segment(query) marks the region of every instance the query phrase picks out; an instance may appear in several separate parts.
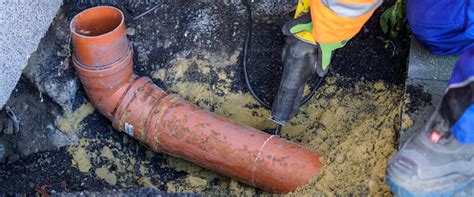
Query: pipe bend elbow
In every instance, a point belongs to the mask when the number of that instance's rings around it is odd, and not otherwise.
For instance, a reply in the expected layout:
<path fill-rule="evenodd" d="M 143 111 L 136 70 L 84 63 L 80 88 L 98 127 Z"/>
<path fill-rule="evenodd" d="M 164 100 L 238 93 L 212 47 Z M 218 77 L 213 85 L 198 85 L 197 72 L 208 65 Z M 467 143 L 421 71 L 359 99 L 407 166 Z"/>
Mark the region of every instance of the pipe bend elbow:
<path fill-rule="evenodd" d="M 75 68 L 84 87 L 85 91 L 91 102 L 101 113 L 111 120 L 119 102 L 130 86 L 137 77 L 137 76 L 133 74 L 133 65 L 132 60 L 133 55 L 130 48 L 129 51 L 118 61 L 102 67 L 88 67 L 79 62 L 75 56 L 73 56 L 73 63 Z"/>
<path fill-rule="evenodd" d="M 133 73 L 133 50 L 125 34 L 125 26 L 123 13 L 117 8 L 105 6 L 99 6 L 84 11 L 75 16 L 71 22 L 71 36 L 74 48 L 74 54 L 72 58 L 73 64 L 78 75 L 90 100 L 103 115 L 112 121 L 114 112 L 120 100 L 129 88 L 136 77 Z"/>

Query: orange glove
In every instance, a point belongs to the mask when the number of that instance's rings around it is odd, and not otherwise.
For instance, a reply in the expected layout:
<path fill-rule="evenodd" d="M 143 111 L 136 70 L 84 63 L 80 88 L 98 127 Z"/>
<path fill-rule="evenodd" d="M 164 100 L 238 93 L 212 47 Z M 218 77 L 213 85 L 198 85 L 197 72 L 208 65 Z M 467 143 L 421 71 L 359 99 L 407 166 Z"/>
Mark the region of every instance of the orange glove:
<path fill-rule="evenodd" d="M 365 23 L 370 17 L 378 6 L 382 3 L 382 0 L 311 0 L 310 8 L 313 26 L 312 33 L 317 43 L 337 43 L 351 38 L 357 34 Z"/>

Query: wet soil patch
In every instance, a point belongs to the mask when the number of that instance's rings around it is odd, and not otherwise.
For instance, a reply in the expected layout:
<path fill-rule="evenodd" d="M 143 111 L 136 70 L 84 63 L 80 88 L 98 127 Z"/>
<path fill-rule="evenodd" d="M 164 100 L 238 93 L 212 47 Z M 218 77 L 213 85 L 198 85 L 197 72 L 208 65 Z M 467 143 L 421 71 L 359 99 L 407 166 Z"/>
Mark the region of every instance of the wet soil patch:
<path fill-rule="evenodd" d="M 432 105 L 432 95 L 425 91 L 422 85 L 408 85 L 406 88 L 406 92 L 409 97 L 410 101 L 406 106 L 407 112 L 413 112 L 419 109 L 428 105 Z"/>

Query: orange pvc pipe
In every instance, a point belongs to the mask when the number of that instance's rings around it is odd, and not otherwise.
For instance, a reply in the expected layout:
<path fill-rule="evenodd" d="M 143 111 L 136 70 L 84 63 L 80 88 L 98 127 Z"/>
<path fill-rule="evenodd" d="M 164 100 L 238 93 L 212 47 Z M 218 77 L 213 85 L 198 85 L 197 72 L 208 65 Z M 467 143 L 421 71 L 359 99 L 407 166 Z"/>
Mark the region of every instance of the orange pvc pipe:
<path fill-rule="evenodd" d="M 72 58 L 74 66 L 85 89 L 86 93 L 98 110 L 108 118 L 111 119 L 114 111 L 120 99 L 137 76 L 133 76 L 132 50 L 129 46 L 128 52 L 120 59 L 118 61 L 108 65 L 100 67 L 89 67 L 82 64 L 74 54 Z"/>
<path fill-rule="evenodd" d="M 117 61 L 124 56 L 128 49 L 129 45 L 125 32 L 126 28 L 125 29 L 124 15 L 119 9 L 107 6 L 100 6 L 88 9 L 80 13 L 73 18 L 71 22 L 70 27 L 72 34 L 72 41 L 75 51 L 75 58 L 84 65 L 92 67 L 108 65 Z"/>
<path fill-rule="evenodd" d="M 207 112 L 188 102 L 176 95 L 168 95 L 147 77 L 138 77 L 133 74 L 132 51 L 124 34 L 119 36 L 115 31 L 122 32 L 116 25 L 124 27 L 123 15 L 117 8 L 101 6 L 86 10 L 78 14 L 71 22 L 71 29 L 74 48 L 73 62 L 77 72 L 92 103 L 108 118 L 112 121 L 113 127 L 120 131 L 124 132 L 145 144 L 153 151 L 162 152 L 185 159 L 213 171 L 217 172 L 253 186 L 272 192 L 285 193 L 293 191 L 298 187 L 308 183 L 319 174 L 322 166 L 319 160 L 319 155 L 293 143 Z M 109 43 L 103 46 L 109 50 L 116 50 L 121 56 L 115 59 L 111 58 L 114 51 L 107 51 L 108 55 L 94 54 L 87 50 L 93 48 L 100 52 L 105 49 L 98 49 L 95 41 L 99 43 Z M 85 36 L 76 30 L 100 29 L 96 33 Z M 123 42 L 127 43 L 126 48 L 109 46 L 120 46 Z M 102 31 L 104 27 L 111 31 Z M 110 16 L 122 16 L 117 18 Z"/>

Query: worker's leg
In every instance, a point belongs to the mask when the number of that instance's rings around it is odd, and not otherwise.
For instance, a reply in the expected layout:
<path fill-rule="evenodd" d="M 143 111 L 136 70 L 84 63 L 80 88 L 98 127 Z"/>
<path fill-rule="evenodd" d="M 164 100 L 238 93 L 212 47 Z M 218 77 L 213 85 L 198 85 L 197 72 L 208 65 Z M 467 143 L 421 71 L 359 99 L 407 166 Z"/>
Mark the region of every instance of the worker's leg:
<path fill-rule="evenodd" d="M 412 33 L 420 42 L 424 46 L 433 53 L 438 54 L 460 54 L 474 46 L 474 0 L 407 0 L 407 17 L 410 27 Z"/>
<path fill-rule="evenodd" d="M 388 181 L 393 191 L 402 197 L 407 193 L 417 196 L 418 195 L 422 196 L 429 195 L 435 196 L 440 195 L 451 195 L 457 190 L 464 189 L 474 178 L 474 61 L 474 48 L 471 48 L 468 52 L 464 53 L 457 62 L 445 93 L 440 104 L 425 128 L 413 136 L 405 143 L 397 154 L 389 161 L 388 172 Z"/>
<path fill-rule="evenodd" d="M 358 33 L 365 23 L 370 17 L 374 11 L 382 2 L 382 0 L 311 0 L 311 14 L 313 25 L 312 33 L 318 43 L 337 43 L 351 38 Z"/>

